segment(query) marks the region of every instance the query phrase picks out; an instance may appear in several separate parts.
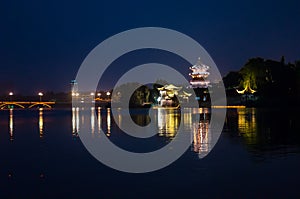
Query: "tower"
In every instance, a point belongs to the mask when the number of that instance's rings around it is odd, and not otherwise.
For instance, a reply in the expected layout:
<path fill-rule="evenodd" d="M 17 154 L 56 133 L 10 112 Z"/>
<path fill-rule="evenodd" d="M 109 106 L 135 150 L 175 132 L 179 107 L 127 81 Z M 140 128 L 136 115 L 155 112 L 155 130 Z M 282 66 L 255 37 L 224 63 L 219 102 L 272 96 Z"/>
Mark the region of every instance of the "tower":
<path fill-rule="evenodd" d="M 72 96 L 76 96 L 78 92 L 78 84 L 76 80 L 71 80 L 70 85 L 71 83 L 71 94 Z"/>
<path fill-rule="evenodd" d="M 210 81 L 207 79 L 210 74 L 208 71 L 210 67 L 202 63 L 200 58 L 198 58 L 198 60 L 196 64 L 190 67 L 191 73 L 189 73 L 190 78 L 191 76 L 190 84 L 190 88 L 194 89 L 196 96 L 196 100 L 198 100 L 199 104 L 200 107 L 205 106 L 210 106 L 210 97 L 208 89 L 211 85 L 210 86 Z"/>

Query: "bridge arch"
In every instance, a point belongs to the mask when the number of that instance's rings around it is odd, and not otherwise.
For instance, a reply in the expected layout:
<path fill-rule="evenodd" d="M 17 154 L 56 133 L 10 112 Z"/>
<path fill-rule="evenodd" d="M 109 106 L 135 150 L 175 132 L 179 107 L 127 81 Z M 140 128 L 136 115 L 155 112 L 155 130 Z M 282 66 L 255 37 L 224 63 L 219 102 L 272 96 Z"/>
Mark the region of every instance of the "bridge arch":
<path fill-rule="evenodd" d="M 25 108 L 26 107 L 22 105 L 17 103 L 11 102 L 8 103 L 6 102 L 0 105 L 0 109 L 2 109 L 6 106 L 11 105 L 15 105 L 21 108 Z"/>
<path fill-rule="evenodd" d="M 41 105 L 45 106 L 49 108 L 52 108 L 49 104 L 41 102 L 39 102 L 37 103 L 32 104 L 27 108 L 31 108 L 35 106 Z"/>

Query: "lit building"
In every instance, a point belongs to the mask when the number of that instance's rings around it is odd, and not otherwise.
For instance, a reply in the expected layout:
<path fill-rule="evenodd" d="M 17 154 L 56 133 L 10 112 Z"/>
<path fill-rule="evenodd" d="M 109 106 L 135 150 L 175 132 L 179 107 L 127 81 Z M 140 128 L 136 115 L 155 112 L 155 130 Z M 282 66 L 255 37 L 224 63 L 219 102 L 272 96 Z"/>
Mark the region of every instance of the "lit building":
<path fill-rule="evenodd" d="M 210 106 L 210 97 L 208 89 L 208 87 L 211 87 L 210 83 L 211 82 L 207 79 L 210 74 L 208 71 L 210 67 L 206 65 L 201 62 L 200 58 L 198 58 L 198 60 L 196 64 L 190 67 L 191 73 L 189 73 L 189 76 L 191 76 L 190 85 L 189 87 L 193 89 L 196 95 L 196 99 L 199 103 L 200 106 Z"/>
<path fill-rule="evenodd" d="M 207 79 L 210 73 L 209 74 L 208 70 L 210 67 L 206 65 L 201 62 L 200 58 L 198 58 L 196 65 L 191 66 L 190 69 L 193 72 L 188 74 L 193 78 L 190 80 L 190 86 L 193 88 L 207 88 L 210 86 L 210 82 Z"/>
<path fill-rule="evenodd" d="M 162 87 L 158 88 L 159 92 L 159 97 L 157 98 L 157 102 L 159 106 L 166 107 L 175 107 L 179 105 L 179 102 L 176 96 L 178 95 L 178 92 L 183 88 L 181 87 L 177 87 L 171 84 L 170 85 L 166 85 Z"/>

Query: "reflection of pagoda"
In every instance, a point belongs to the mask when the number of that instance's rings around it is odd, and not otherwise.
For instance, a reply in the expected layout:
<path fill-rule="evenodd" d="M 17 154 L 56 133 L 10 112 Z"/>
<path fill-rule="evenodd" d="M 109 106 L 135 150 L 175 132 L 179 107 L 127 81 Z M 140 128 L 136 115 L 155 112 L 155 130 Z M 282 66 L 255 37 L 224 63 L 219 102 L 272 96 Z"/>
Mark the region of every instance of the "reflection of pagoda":
<path fill-rule="evenodd" d="M 190 69 L 193 72 L 188 74 L 193 78 L 190 81 L 190 88 L 193 88 L 195 92 L 196 96 L 196 100 L 198 100 L 200 106 L 209 106 L 210 104 L 210 98 L 208 90 L 208 87 L 210 87 L 210 81 L 207 80 L 207 77 L 211 74 L 207 71 L 210 67 L 206 65 L 201 62 L 200 58 L 198 58 L 196 65 L 191 66 Z"/>

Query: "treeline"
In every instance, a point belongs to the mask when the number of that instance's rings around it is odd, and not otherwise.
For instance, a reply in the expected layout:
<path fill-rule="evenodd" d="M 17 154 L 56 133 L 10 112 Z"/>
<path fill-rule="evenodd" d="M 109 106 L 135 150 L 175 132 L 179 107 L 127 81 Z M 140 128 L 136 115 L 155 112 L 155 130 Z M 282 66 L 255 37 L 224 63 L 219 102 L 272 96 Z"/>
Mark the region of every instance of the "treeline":
<path fill-rule="evenodd" d="M 300 60 L 293 63 L 285 63 L 285 59 L 283 56 L 280 61 L 268 60 L 262 59 L 264 58 L 257 57 L 248 60 L 246 64 L 238 71 L 228 73 L 223 79 L 224 84 L 228 95 L 231 95 L 237 92 L 231 92 L 236 89 L 241 90 L 245 89 L 247 86 L 256 91 L 254 95 L 258 96 L 258 100 L 260 104 L 264 105 L 283 104 L 299 104 L 298 102 L 300 99 Z"/>

